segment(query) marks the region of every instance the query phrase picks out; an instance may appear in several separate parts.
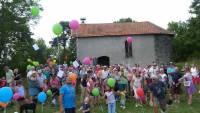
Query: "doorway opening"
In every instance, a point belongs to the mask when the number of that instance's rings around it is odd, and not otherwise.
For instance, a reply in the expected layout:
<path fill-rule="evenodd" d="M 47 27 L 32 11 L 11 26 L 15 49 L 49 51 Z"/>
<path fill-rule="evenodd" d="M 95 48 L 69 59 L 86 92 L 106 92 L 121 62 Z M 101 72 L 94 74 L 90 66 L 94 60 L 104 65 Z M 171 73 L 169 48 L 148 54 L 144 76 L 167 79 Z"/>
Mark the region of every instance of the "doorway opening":
<path fill-rule="evenodd" d="M 109 66 L 110 64 L 110 58 L 106 56 L 100 56 L 102 57 L 98 57 L 97 60 L 97 64 L 104 66 Z"/>

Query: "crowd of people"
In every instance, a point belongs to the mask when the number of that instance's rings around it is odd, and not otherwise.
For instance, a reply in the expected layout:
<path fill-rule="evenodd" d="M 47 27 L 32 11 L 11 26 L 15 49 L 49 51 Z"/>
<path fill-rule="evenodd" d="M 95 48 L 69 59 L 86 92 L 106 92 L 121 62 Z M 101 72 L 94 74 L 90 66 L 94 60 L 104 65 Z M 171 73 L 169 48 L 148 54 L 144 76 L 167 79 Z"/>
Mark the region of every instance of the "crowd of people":
<path fill-rule="evenodd" d="M 24 79 L 17 69 L 11 70 L 7 65 L 4 68 L 6 75 L 1 78 L 0 83 L 0 87 L 8 86 L 12 88 L 14 93 L 18 93 L 20 97 L 15 101 L 19 102 L 19 109 L 20 113 L 22 113 L 24 109 L 28 109 L 36 105 L 34 100 L 37 96 L 39 92 L 47 92 L 51 89 L 52 94 L 50 98 L 50 103 L 55 106 L 59 105 L 60 112 L 71 113 L 76 113 L 76 101 L 81 101 L 81 108 L 78 110 L 84 113 L 91 113 L 91 110 L 94 106 L 99 104 L 101 97 L 103 97 L 105 101 L 104 103 L 108 105 L 108 113 L 116 113 L 116 102 L 119 101 L 121 109 L 126 109 L 126 100 L 128 99 L 135 102 L 135 107 L 141 106 L 144 104 L 148 104 L 153 107 L 154 113 L 158 113 L 158 107 L 160 107 L 162 113 L 165 113 L 167 109 L 167 105 L 169 105 L 174 102 L 175 103 L 180 103 L 180 95 L 183 91 L 183 85 L 188 96 L 188 105 L 192 105 L 192 97 L 194 93 L 200 93 L 200 78 L 199 71 L 198 67 L 194 64 L 191 65 L 187 64 L 181 69 L 180 69 L 174 64 L 171 61 L 168 66 L 158 65 L 154 62 L 152 64 L 145 67 L 143 67 L 138 64 L 132 67 L 119 64 L 109 66 L 91 65 L 87 65 L 79 64 L 79 66 L 75 68 L 73 65 L 56 65 L 52 66 L 46 65 L 41 65 L 37 67 L 33 66 L 27 69 L 27 75 L 25 78 L 28 84 L 28 91 L 24 86 Z M 109 87 L 107 80 L 110 78 L 114 78 L 116 82 L 114 87 Z M 99 96 L 94 96 L 93 92 L 92 92 L 94 88 L 98 88 L 100 92 Z M 77 99 L 76 89 L 81 90 L 80 100 Z M 71 74 L 76 74 L 77 78 L 76 81 L 72 80 L 69 76 Z M 144 94 L 141 96 L 137 91 L 139 88 L 143 90 Z"/>

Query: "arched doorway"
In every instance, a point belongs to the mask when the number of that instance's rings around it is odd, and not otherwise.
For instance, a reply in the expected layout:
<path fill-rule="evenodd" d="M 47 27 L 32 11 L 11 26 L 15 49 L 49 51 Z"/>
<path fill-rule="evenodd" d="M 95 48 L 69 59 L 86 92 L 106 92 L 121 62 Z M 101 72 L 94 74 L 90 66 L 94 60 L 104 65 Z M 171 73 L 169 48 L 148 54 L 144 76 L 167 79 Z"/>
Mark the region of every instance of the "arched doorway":
<path fill-rule="evenodd" d="M 98 57 L 97 60 L 97 64 L 105 66 L 109 66 L 110 65 L 110 61 L 109 57 L 105 56 L 100 56 L 102 57 Z"/>

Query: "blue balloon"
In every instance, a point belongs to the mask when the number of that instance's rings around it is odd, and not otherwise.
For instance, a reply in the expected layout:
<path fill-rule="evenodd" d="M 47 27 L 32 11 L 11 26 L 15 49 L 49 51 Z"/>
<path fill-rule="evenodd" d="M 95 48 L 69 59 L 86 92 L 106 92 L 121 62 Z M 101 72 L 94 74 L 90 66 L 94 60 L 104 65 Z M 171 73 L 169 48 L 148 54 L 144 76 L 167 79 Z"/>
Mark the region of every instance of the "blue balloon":
<path fill-rule="evenodd" d="M 13 92 L 11 88 L 9 87 L 2 87 L 0 90 L 0 102 L 7 103 L 11 100 L 13 96 Z"/>
<path fill-rule="evenodd" d="M 47 97 L 46 93 L 45 92 L 41 92 L 37 95 L 39 96 L 37 97 L 39 102 L 44 103 L 46 101 Z"/>

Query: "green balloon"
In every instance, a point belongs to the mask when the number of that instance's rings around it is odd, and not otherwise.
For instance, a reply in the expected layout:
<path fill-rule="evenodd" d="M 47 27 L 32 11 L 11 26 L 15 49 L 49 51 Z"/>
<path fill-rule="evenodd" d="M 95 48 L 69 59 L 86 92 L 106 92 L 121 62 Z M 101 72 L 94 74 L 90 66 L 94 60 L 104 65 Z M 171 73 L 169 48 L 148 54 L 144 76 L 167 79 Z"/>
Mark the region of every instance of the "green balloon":
<path fill-rule="evenodd" d="M 39 15 L 40 9 L 38 7 L 34 6 L 31 8 L 31 12 L 32 16 L 33 16 L 35 17 Z"/>
<path fill-rule="evenodd" d="M 47 93 L 48 96 L 52 96 L 52 91 L 50 90 L 48 90 Z"/>
<path fill-rule="evenodd" d="M 33 61 L 31 59 L 27 59 L 28 63 L 29 62 Z"/>
<path fill-rule="evenodd" d="M 99 96 L 99 92 L 100 93 L 98 88 L 94 88 L 92 91 L 93 96 Z"/>
<path fill-rule="evenodd" d="M 35 61 L 34 61 L 31 63 L 35 66 L 39 66 L 39 62 Z"/>
<path fill-rule="evenodd" d="M 63 28 L 61 24 L 55 24 L 53 27 L 53 33 L 58 36 L 62 34 L 63 30 Z"/>
<path fill-rule="evenodd" d="M 107 82 L 108 86 L 110 87 L 114 87 L 115 86 L 116 80 L 112 78 L 109 78 Z"/>
<path fill-rule="evenodd" d="M 32 68 L 32 66 L 31 65 L 27 65 L 27 70 L 31 70 Z"/>

